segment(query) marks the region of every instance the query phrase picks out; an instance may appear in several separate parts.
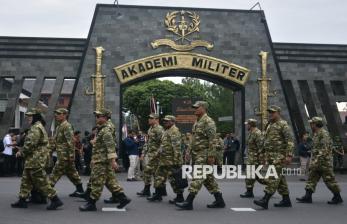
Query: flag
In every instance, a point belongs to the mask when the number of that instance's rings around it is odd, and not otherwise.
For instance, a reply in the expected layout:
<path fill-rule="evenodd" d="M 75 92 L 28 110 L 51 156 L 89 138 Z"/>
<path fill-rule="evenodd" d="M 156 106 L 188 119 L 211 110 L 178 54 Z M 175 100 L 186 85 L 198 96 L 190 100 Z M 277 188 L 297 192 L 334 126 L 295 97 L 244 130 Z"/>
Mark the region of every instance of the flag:
<path fill-rule="evenodd" d="M 123 138 L 126 138 L 128 133 L 127 126 L 126 124 L 123 124 L 122 130 L 122 134 Z"/>
<path fill-rule="evenodd" d="M 150 113 L 152 113 L 157 114 L 156 102 L 154 97 L 152 96 L 150 99 Z"/>

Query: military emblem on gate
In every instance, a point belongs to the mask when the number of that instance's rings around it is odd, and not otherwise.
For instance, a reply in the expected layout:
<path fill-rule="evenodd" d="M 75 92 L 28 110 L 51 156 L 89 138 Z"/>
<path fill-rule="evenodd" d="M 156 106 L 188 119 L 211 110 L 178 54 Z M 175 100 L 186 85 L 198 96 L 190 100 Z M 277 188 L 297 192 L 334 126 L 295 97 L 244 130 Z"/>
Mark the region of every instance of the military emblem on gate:
<path fill-rule="evenodd" d="M 165 20 L 165 25 L 167 30 L 175 35 L 174 39 L 159 39 L 152 42 L 151 45 L 154 49 L 158 48 L 160 46 L 168 46 L 175 50 L 180 51 L 189 51 L 197 47 L 204 47 L 208 50 L 212 49 L 214 45 L 212 43 L 202 40 L 197 40 L 193 38 L 192 34 L 200 32 L 200 27 L 199 29 L 200 21 L 200 16 L 194 12 L 187 11 L 181 10 L 183 11 L 176 11 L 167 13 Z"/>

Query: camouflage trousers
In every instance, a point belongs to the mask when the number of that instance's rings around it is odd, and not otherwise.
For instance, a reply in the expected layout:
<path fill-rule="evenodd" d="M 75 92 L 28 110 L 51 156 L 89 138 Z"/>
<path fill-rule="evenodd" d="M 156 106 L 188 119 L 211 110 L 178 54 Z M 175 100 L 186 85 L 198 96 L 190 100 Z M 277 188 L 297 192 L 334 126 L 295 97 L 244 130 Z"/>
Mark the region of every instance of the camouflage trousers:
<path fill-rule="evenodd" d="M 208 174 L 207 176 L 206 174 L 206 179 L 201 178 L 192 180 L 188 189 L 189 192 L 195 195 L 199 192 L 202 186 L 203 184 L 209 192 L 209 193 L 213 194 L 214 193 L 220 192 L 220 190 L 216 181 L 213 175 L 214 174 Z M 192 165 L 207 165 L 207 158 L 205 157 L 192 156 Z"/>
<path fill-rule="evenodd" d="M 152 176 L 154 180 L 155 178 L 155 173 L 158 167 L 158 162 L 157 158 L 153 155 L 148 155 L 148 161 L 144 169 L 143 174 L 143 180 L 145 185 L 150 185 L 152 181 Z"/>
<path fill-rule="evenodd" d="M 255 179 L 245 179 L 246 188 L 249 189 L 253 189 L 254 187 L 254 185 L 256 181 L 261 184 L 264 185 L 266 185 L 266 180 L 264 179 L 260 179 L 257 175 Z M 247 165 L 253 165 L 257 166 L 261 164 L 260 163 L 257 159 L 253 158 L 248 155 L 248 160 L 246 164 Z"/>
<path fill-rule="evenodd" d="M 53 169 L 50 179 L 52 185 L 53 187 L 64 174 L 65 174 L 74 185 L 78 185 L 82 183 L 81 180 L 81 179 L 76 169 L 74 162 L 66 161 L 60 161 L 58 160 Z"/>
<path fill-rule="evenodd" d="M 31 191 L 34 188 L 38 191 L 43 195 L 49 198 L 52 198 L 57 195 L 56 191 L 49 183 L 49 181 L 45 171 L 43 168 L 24 168 L 23 174 L 22 175 L 20 188 L 19 197 L 22 198 L 28 198 Z"/>
<path fill-rule="evenodd" d="M 246 187 L 248 189 L 253 189 L 254 187 L 254 185 L 256 181 L 261 184 L 264 185 L 268 184 L 267 183 L 265 179 L 261 179 L 257 177 L 254 179 L 245 179 Z"/>
<path fill-rule="evenodd" d="M 155 178 L 154 185 L 155 188 L 162 187 L 164 187 L 167 180 L 168 179 L 173 190 L 175 194 L 183 193 L 183 189 L 177 188 L 175 181 L 175 180 L 172 175 L 173 166 L 164 166 L 160 165 L 157 170 L 155 174 Z"/>
<path fill-rule="evenodd" d="M 308 190 L 312 190 L 310 191 L 315 192 L 315 190 L 316 186 L 322 176 L 324 182 L 328 188 L 332 193 L 336 193 L 340 192 L 340 189 L 338 184 L 336 180 L 335 181 L 335 177 L 332 166 L 330 165 L 325 166 L 321 164 L 319 165 L 313 165 L 309 167 L 309 171 L 308 178 L 305 189 Z"/>
<path fill-rule="evenodd" d="M 266 180 L 266 183 L 265 192 L 272 195 L 273 194 L 274 194 L 277 190 L 280 195 L 289 195 L 289 191 L 286 179 L 284 175 L 282 175 L 282 170 L 284 167 L 284 165 L 282 164 L 269 164 L 271 165 L 275 165 L 276 173 L 277 171 L 278 178 L 272 177 L 268 177 L 270 178 Z"/>
<path fill-rule="evenodd" d="M 118 182 L 116 178 L 115 173 L 110 164 L 108 163 L 97 163 L 93 165 L 89 182 L 91 191 L 90 196 L 93 200 L 98 200 L 102 194 L 103 188 L 105 185 L 111 193 L 118 193 L 123 192 L 123 189 Z"/>

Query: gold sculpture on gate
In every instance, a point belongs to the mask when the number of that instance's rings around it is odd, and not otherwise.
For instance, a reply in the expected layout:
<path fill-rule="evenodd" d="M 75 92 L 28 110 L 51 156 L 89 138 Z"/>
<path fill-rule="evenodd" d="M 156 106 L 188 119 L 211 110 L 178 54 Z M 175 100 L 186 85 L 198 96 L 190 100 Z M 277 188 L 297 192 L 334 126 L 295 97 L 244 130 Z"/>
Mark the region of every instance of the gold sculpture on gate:
<path fill-rule="evenodd" d="M 268 78 L 267 73 L 267 66 L 268 52 L 261 51 L 259 54 L 261 61 L 261 76 L 258 80 L 259 90 L 259 107 L 256 111 L 256 115 L 260 116 L 260 124 L 261 130 L 265 131 L 265 127 L 268 121 L 268 110 L 267 112 L 268 106 L 268 97 L 275 96 L 276 92 L 274 91 L 270 93 L 270 86 L 271 78 Z"/>
<path fill-rule="evenodd" d="M 85 92 L 86 95 L 95 95 L 95 109 L 98 110 L 104 108 L 104 90 L 105 86 L 104 82 L 105 76 L 101 73 L 103 51 L 106 50 L 101 46 L 94 48 L 96 52 L 96 70 L 95 74 L 91 76 L 92 82 L 92 90 L 90 91 L 88 87 L 86 87 Z"/>
<path fill-rule="evenodd" d="M 189 51 L 197 47 L 204 47 L 208 50 L 211 50 L 213 48 L 213 44 L 203 40 L 194 40 L 188 36 L 196 32 L 200 31 L 199 24 L 200 26 L 200 19 L 199 15 L 194 12 L 186 11 L 182 10 L 180 11 L 176 11 L 167 13 L 165 20 L 166 29 L 174 34 L 179 37 L 173 40 L 169 39 L 160 39 L 156 40 L 151 43 L 152 48 L 156 49 L 160 46 L 169 46 L 173 49 L 179 51 Z M 179 42 L 180 44 L 175 43 Z"/>

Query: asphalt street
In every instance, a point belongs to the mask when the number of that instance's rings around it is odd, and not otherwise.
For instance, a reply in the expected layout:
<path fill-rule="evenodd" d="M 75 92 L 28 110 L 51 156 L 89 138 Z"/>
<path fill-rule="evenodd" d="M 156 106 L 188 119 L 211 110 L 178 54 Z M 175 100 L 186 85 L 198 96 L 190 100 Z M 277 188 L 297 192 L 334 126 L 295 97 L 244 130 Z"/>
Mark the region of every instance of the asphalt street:
<path fill-rule="evenodd" d="M 188 223 L 192 224 L 217 223 L 234 224 L 249 223 L 266 224 L 270 223 L 315 224 L 337 224 L 346 223 L 347 217 L 347 175 L 336 175 L 342 190 L 342 196 L 346 202 L 341 205 L 328 205 L 326 202 L 331 199 L 332 195 L 321 180 L 313 197 L 313 204 L 299 204 L 295 202 L 295 198 L 304 195 L 304 182 L 298 181 L 298 177 L 290 177 L 288 182 L 291 194 L 293 204 L 293 208 L 274 208 L 273 203 L 281 199 L 277 193 L 270 201 L 271 205 L 269 210 L 262 210 L 253 204 L 253 199 L 240 199 L 239 194 L 244 192 L 244 182 L 240 180 L 223 180 L 219 181 L 227 207 L 224 209 L 207 209 L 206 205 L 214 200 L 213 196 L 209 195 L 205 189 L 199 192 L 194 202 L 194 211 L 183 211 L 177 210 L 175 206 L 168 203 L 168 199 L 175 197 L 168 183 L 168 196 L 161 202 L 148 202 L 145 198 L 137 197 L 136 192 L 141 190 L 143 186 L 142 181 L 134 182 L 127 182 L 125 174 L 119 174 L 118 178 L 125 189 L 126 194 L 133 200 L 127 207 L 126 211 L 102 211 L 102 208 L 109 207 L 116 207 L 104 204 L 102 199 L 109 197 L 111 195 L 105 188 L 101 200 L 97 202 L 98 212 L 79 212 L 78 207 L 84 203 L 81 199 L 75 198 L 71 198 L 67 195 L 74 191 L 74 187 L 67 178 L 63 177 L 56 185 L 60 197 L 64 203 L 63 207 L 56 211 L 46 211 L 46 205 L 31 205 L 26 209 L 13 209 L 9 205 L 16 200 L 20 182 L 20 178 L 16 177 L 0 178 L 0 224 L 52 224 L 71 223 L 96 224 L 100 223 L 153 224 L 180 224 Z M 255 193 L 256 198 L 263 197 L 263 187 L 256 183 Z M 255 211 L 235 211 L 230 208 L 238 209 L 240 208 L 255 209 Z M 83 181 L 84 185 L 88 182 L 88 177 L 83 177 Z"/>

